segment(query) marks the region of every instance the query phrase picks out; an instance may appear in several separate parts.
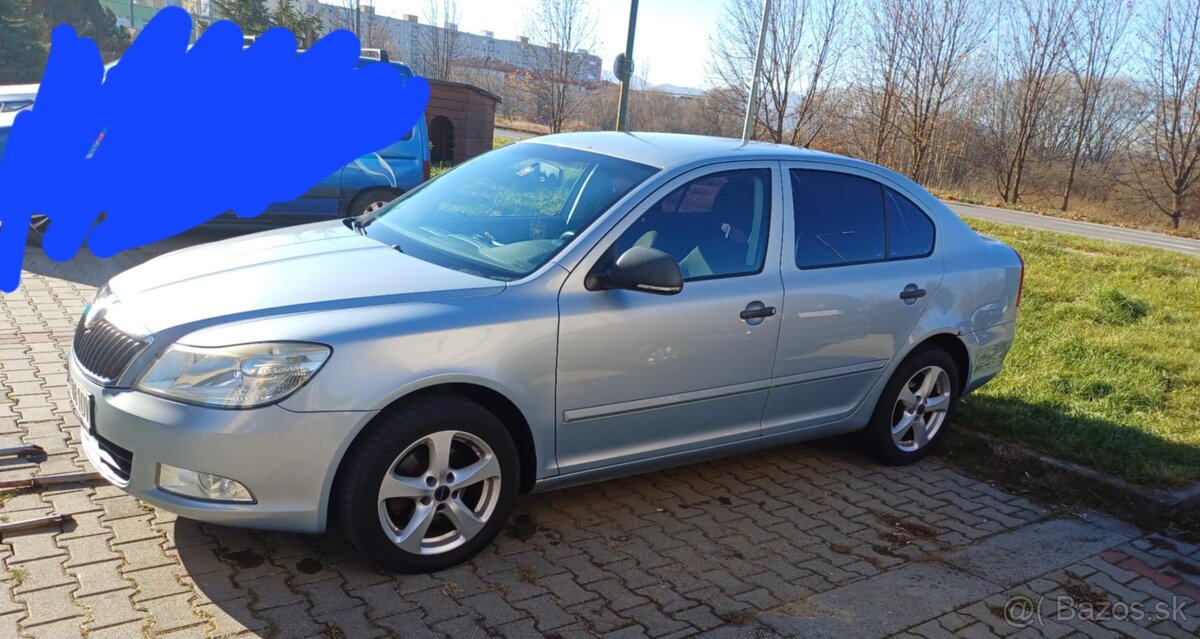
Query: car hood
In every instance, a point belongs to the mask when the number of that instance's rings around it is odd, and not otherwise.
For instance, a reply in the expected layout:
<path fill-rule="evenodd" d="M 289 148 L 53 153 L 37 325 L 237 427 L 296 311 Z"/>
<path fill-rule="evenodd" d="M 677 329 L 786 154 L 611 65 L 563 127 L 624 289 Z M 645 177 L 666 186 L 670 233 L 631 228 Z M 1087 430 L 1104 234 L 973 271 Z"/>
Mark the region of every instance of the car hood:
<path fill-rule="evenodd" d="M 440 267 L 403 254 L 386 245 L 357 233 L 338 220 L 264 232 L 187 248 L 158 257 L 115 276 L 108 285 L 124 308 L 122 315 L 135 319 L 152 332 L 216 318 L 232 320 L 366 304 L 493 294 L 503 290 L 504 283 Z"/>

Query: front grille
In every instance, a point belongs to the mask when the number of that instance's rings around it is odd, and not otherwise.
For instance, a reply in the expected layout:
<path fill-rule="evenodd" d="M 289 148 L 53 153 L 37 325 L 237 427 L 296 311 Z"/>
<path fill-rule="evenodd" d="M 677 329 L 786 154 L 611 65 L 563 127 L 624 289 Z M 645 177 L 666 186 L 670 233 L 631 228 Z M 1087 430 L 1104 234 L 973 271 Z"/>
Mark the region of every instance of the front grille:
<path fill-rule="evenodd" d="M 98 434 L 85 432 L 83 436 L 93 439 L 100 452 L 100 462 L 123 481 L 128 481 L 131 473 L 133 458 L 133 453 L 104 438 Z"/>
<path fill-rule="evenodd" d="M 133 359 L 147 346 L 146 342 L 122 332 L 102 317 L 95 321 L 91 327 L 86 327 L 82 318 L 74 335 L 73 348 L 77 362 L 91 375 L 104 383 L 114 382 L 124 371 Z"/>

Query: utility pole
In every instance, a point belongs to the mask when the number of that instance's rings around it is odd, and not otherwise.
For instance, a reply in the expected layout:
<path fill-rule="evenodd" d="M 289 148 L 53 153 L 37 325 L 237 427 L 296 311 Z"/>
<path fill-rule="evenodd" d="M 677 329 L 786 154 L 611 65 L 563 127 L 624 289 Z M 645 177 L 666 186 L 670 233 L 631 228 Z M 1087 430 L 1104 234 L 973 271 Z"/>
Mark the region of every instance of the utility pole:
<path fill-rule="evenodd" d="M 621 81 L 620 93 L 616 126 L 616 131 L 627 131 L 627 119 L 628 101 L 633 70 L 633 52 L 638 6 L 638 0 L 631 0 L 631 5 L 626 47 L 623 56 L 618 56 L 616 74 Z"/>
<path fill-rule="evenodd" d="M 361 40 L 361 28 L 360 7 L 359 0 L 352 0 L 354 3 L 354 34 Z"/>
<path fill-rule="evenodd" d="M 135 15 L 134 0 L 129 0 L 129 14 L 131 35 L 135 28 L 135 22 L 134 24 Z"/>
<path fill-rule="evenodd" d="M 747 142 L 752 138 L 756 121 L 758 106 L 758 98 L 760 77 L 771 5 L 771 0 L 764 0 L 764 4 L 760 28 L 759 38 L 745 120 L 743 128 L 742 139 L 743 143 Z"/>

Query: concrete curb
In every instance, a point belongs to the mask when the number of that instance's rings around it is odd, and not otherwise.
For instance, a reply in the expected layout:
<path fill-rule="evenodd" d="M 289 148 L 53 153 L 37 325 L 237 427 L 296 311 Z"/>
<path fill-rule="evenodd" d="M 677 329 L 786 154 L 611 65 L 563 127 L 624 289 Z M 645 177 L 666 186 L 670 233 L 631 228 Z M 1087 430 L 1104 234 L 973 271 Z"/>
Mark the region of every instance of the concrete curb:
<path fill-rule="evenodd" d="M 1113 491 L 1124 495 L 1144 513 L 1151 516 L 1170 518 L 1179 513 L 1200 510 L 1200 481 L 1172 490 L 1159 489 L 1135 484 L 1105 473 L 1068 461 L 1053 457 L 1029 447 L 960 426 L 955 429 L 955 434 L 986 444 L 994 450 L 1001 450 L 1012 456 L 1065 472 L 1083 481 L 1102 485 Z"/>

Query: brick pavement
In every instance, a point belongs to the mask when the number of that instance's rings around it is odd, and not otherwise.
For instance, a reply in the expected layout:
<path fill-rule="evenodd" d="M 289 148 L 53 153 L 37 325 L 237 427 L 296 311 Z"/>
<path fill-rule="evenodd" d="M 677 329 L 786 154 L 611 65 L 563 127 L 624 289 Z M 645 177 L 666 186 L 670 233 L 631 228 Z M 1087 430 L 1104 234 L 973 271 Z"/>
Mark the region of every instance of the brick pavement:
<path fill-rule="evenodd" d="M 74 516 L 73 525 L 5 535 L 1 545 L 0 637 L 293 637 L 652 636 L 897 636 L 933 639 L 950 636 L 1196 636 L 1200 629 L 1200 549 L 1162 534 L 1146 534 L 1096 514 L 1065 517 L 964 474 L 934 458 L 905 469 L 870 464 L 842 442 L 789 447 L 525 498 L 509 527 L 484 553 L 468 564 L 430 577 L 380 574 L 337 535 L 309 536 L 234 529 L 176 519 L 99 482 L 3 494 L 0 515 L 9 522 L 55 512 Z M 61 266 L 34 259 L 18 292 L 0 298 L 0 447 L 36 442 L 49 452 L 47 461 L 0 460 L 0 479 L 87 470 L 66 395 L 65 361 L 74 323 L 99 279 L 162 250 L 156 246 L 103 263 L 82 259 Z M 1130 605 L 1154 612 L 1159 603 L 1176 606 L 1173 618 L 1131 618 Z M 1006 603 L 1031 602 L 1039 614 L 1008 606 L 1015 625 L 1005 622 Z"/>

